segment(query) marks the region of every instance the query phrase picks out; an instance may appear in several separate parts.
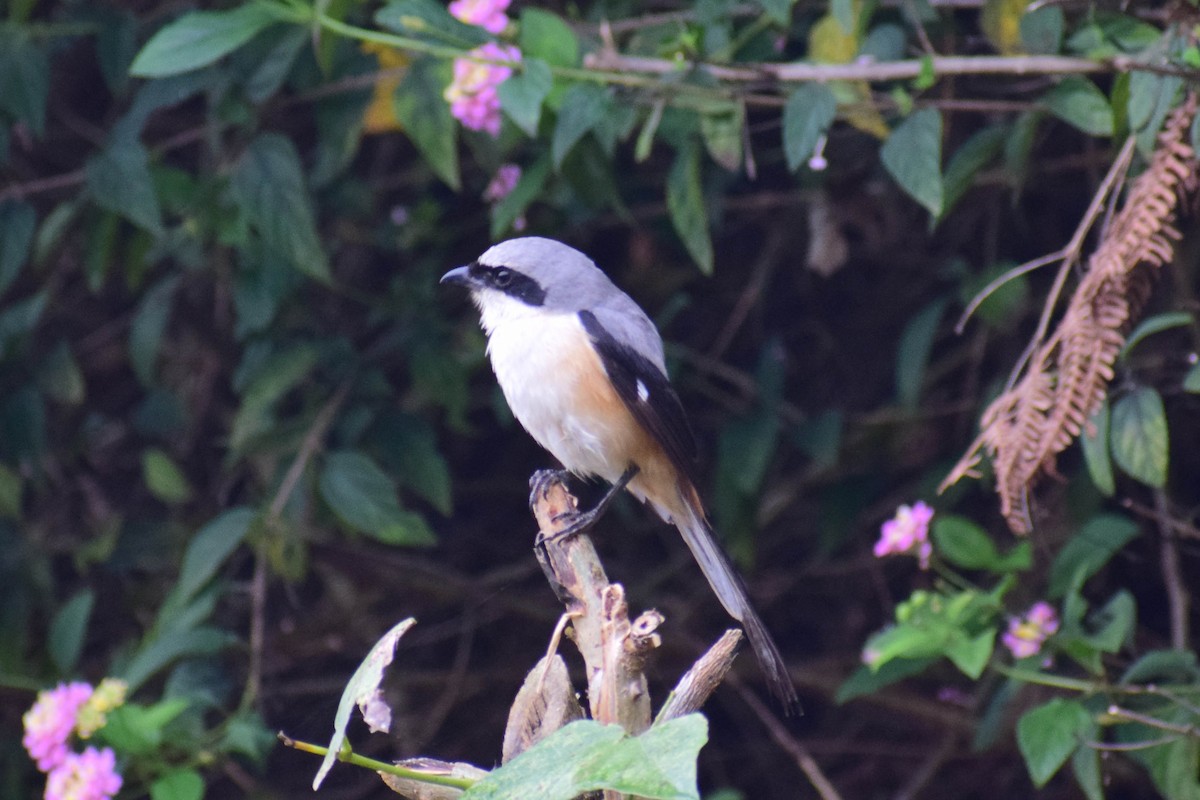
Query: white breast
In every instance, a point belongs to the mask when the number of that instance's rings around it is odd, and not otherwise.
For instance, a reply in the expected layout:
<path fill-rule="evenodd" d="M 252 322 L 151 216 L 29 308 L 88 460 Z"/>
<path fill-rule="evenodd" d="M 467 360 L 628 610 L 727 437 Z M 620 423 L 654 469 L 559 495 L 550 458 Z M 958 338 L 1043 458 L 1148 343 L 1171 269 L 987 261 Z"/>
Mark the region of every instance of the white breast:
<path fill-rule="evenodd" d="M 583 374 L 581 353 L 587 355 L 590 342 L 575 313 L 551 313 L 504 296 L 492 295 L 480 303 L 482 325 L 489 335 L 488 355 L 500 386 L 515 417 L 537 442 L 559 460 L 568 470 L 581 475 L 595 475 L 611 482 L 618 478 L 628 464 L 608 451 L 619 438 L 606 429 L 603 421 L 579 413 L 579 382 Z"/>

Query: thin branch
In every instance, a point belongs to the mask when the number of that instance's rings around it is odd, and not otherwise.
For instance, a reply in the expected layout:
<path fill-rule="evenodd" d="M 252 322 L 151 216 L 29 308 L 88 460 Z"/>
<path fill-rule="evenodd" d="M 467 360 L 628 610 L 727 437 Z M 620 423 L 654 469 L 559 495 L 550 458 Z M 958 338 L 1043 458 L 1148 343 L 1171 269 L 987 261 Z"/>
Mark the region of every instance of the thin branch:
<path fill-rule="evenodd" d="M 1189 635 L 1188 624 L 1190 600 L 1189 595 L 1184 585 L 1177 538 L 1172 526 L 1160 521 L 1159 530 L 1161 540 L 1160 563 L 1168 603 L 1170 640 L 1174 650 L 1187 652 L 1189 648 Z M 1170 519 L 1170 511 L 1165 493 L 1160 489 L 1154 491 L 1155 507 L 1160 519 Z"/>
<path fill-rule="evenodd" d="M 1156 729 L 1192 738 L 1200 738 L 1200 726 L 1173 723 L 1117 706 L 1113 705 L 1108 707 L 1106 712 L 1109 717 L 1121 721 L 1135 722 Z"/>
<path fill-rule="evenodd" d="M 1150 68 L 1146 65 L 1130 60 L 1100 60 L 1060 56 L 938 56 L 889 62 L 859 62 L 844 64 L 819 64 L 804 62 L 762 63 L 733 66 L 623 55 L 600 50 L 585 58 L 585 67 L 612 72 L 666 75 L 681 73 L 691 69 L 702 69 L 714 78 L 733 83 L 760 82 L 765 80 L 784 82 L 823 82 L 845 80 L 883 81 L 912 79 L 929 72 L 936 77 L 955 75 L 1045 75 L 1090 74 Z"/>
<path fill-rule="evenodd" d="M 767 729 L 773 740 L 794 759 L 822 800 L 841 800 L 841 795 L 829 780 L 803 743 L 794 737 L 786 727 L 735 674 L 731 672 L 727 682 L 735 688 L 742 699 Z"/>

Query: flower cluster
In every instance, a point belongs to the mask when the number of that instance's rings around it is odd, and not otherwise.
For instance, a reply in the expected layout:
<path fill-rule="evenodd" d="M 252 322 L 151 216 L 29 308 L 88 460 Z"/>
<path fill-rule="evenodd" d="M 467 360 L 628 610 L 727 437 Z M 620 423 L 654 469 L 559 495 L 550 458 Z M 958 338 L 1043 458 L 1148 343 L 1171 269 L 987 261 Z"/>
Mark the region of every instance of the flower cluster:
<path fill-rule="evenodd" d="M 83 682 L 63 683 L 53 689 L 40 692 L 35 703 L 23 717 L 25 732 L 23 739 L 24 746 L 41 771 L 48 773 L 45 795 L 46 800 L 107 800 L 118 792 L 123 781 L 116 769 L 114 753 L 111 749 L 88 747 L 80 754 L 69 749 L 69 741 L 73 734 L 86 739 L 105 724 L 107 714 L 125 701 L 126 685 L 121 681 L 106 678 L 97 688 Z"/>
<path fill-rule="evenodd" d="M 468 129 L 485 131 L 494 137 L 499 135 L 501 123 L 500 104 L 497 88 L 512 75 L 511 66 L 474 60 L 478 58 L 512 62 L 520 61 L 521 55 L 517 47 L 489 42 L 471 51 L 468 58 L 456 59 L 453 66 L 453 78 L 443 95 L 451 107 L 451 113 Z"/>
<path fill-rule="evenodd" d="M 874 547 L 875 557 L 881 557 L 891 554 L 909 554 L 918 556 L 921 569 L 928 569 L 932 551 L 932 546 L 928 537 L 930 523 L 934 514 L 933 509 L 921 500 L 911 506 L 903 505 L 898 508 L 894 517 L 883 524 L 881 528 L 881 537 Z"/>
<path fill-rule="evenodd" d="M 443 95 L 451 107 L 451 113 L 468 129 L 484 131 L 495 137 L 499 135 L 501 123 L 500 104 L 497 87 L 511 76 L 513 67 L 500 63 L 485 63 L 480 59 L 513 62 L 521 60 L 521 53 L 516 47 L 489 42 L 469 52 L 467 57 L 454 60 L 452 81 Z M 505 13 L 512 0 L 455 0 L 449 6 L 450 13 L 462 22 L 479 26 L 495 36 L 508 26 L 509 20 Z"/>
<path fill-rule="evenodd" d="M 1010 619 L 1008 629 L 1002 637 L 1002 642 L 1012 653 L 1015 658 L 1027 658 L 1038 653 L 1046 639 L 1057 632 L 1060 624 L 1055 609 L 1045 601 L 1040 601 L 1029 608 L 1023 616 Z"/>
<path fill-rule="evenodd" d="M 507 27 L 509 20 L 505 13 L 512 0 L 455 0 L 448 5 L 449 12 L 456 18 L 465 23 L 478 26 L 483 28 L 493 35 L 499 34 Z"/>

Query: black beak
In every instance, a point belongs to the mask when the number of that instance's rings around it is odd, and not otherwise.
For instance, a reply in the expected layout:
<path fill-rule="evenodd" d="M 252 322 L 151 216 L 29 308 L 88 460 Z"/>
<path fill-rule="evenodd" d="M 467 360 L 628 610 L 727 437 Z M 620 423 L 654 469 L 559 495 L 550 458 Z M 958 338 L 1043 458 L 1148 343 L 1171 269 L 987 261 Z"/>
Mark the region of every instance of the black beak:
<path fill-rule="evenodd" d="M 474 282 L 470 275 L 468 266 L 461 266 L 451 270 L 441 277 L 439 284 L 461 285 L 471 287 Z"/>

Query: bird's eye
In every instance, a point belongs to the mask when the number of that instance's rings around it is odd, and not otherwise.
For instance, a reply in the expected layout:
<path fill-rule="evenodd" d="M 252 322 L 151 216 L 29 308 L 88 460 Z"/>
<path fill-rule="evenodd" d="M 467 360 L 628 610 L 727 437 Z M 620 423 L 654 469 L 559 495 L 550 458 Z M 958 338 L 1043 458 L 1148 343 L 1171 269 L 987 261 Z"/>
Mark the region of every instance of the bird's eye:
<path fill-rule="evenodd" d="M 493 271 L 493 282 L 496 287 L 502 289 L 508 287 L 512 282 L 513 278 L 513 274 L 509 269 L 501 268 Z"/>

